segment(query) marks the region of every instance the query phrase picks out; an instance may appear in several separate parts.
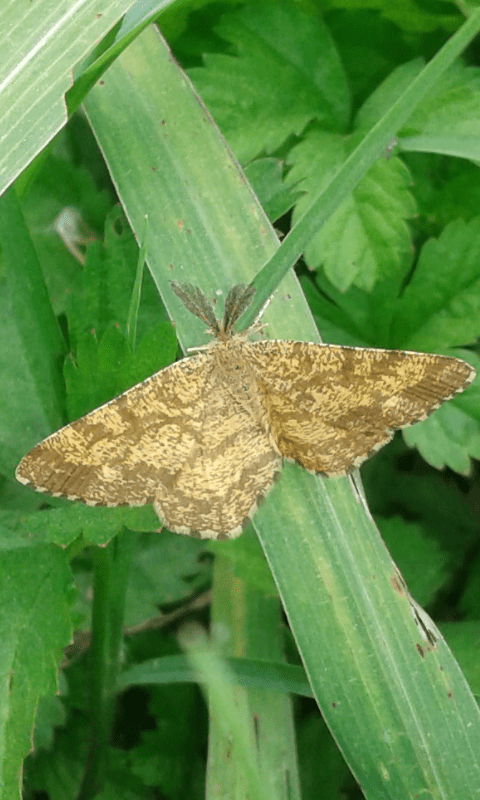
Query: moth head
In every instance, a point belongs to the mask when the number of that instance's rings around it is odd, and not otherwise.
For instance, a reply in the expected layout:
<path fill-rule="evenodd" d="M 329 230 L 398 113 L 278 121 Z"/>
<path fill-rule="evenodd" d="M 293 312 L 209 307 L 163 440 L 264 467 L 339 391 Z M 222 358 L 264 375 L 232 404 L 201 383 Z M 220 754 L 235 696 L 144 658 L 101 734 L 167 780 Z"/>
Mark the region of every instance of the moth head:
<path fill-rule="evenodd" d="M 208 325 L 208 332 L 217 339 L 226 340 L 232 336 L 235 324 L 251 303 L 256 289 L 251 285 L 238 284 L 230 289 L 225 300 L 223 317 L 220 321 L 216 317 L 212 303 L 208 300 L 199 288 L 188 283 L 181 284 L 172 280 L 171 287 L 188 311 Z"/>

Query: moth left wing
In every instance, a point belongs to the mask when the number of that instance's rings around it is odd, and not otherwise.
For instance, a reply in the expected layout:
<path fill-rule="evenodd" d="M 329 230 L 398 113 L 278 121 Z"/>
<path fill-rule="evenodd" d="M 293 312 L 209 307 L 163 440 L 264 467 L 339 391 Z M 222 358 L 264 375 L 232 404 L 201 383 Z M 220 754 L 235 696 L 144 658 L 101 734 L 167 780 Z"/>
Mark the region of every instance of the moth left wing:
<path fill-rule="evenodd" d="M 132 506 L 152 503 L 161 522 L 174 532 L 212 538 L 234 537 L 239 535 L 279 474 L 281 459 L 262 427 L 257 424 L 242 404 L 234 403 L 229 393 L 211 380 L 213 361 L 208 352 L 180 361 L 130 389 L 120 396 L 53 434 L 35 447 L 21 460 L 15 475 L 21 483 L 32 485 L 38 491 L 81 501 L 93 506 Z"/>
<path fill-rule="evenodd" d="M 153 501 L 159 484 L 168 483 L 189 459 L 202 426 L 206 384 L 209 378 L 208 359 L 206 355 L 200 354 L 194 357 L 184 359 L 164 369 L 78 420 L 57 431 L 33 448 L 20 462 L 16 471 L 16 477 L 21 483 L 33 486 L 38 491 L 85 502 L 90 505 L 116 506 L 121 505 L 142 505 Z"/>
<path fill-rule="evenodd" d="M 473 368 L 461 360 L 444 356 L 403 351 L 320 345 L 314 343 L 274 340 L 245 344 L 244 355 L 256 372 L 259 388 L 264 400 L 272 433 L 281 453 L 287 458 L 297 461 L 308 470 L 338 476 L 357 466 L 392 438 L 393 431 L 423 419 L 436 408 L 462 390 L 476 376 Z"/>

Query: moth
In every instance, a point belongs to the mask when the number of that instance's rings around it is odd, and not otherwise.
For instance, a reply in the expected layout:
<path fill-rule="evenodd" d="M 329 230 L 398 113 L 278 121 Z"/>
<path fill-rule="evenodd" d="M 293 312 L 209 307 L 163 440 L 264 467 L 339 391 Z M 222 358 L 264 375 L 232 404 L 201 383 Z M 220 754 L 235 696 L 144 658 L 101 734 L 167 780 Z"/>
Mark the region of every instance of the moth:
<path fill-rule="evenodd" d="M 45 439 L 24 456 L 16 470 L 17 480 L 42 492 L 95 506 L 136 506 L 151 503 L 161 522 L 171 531 L 207 538 L 233 538 L 240 534 L 279 475 L 285 458 L 311 471 L 329 476 L 341 476 L 356 467 L 391 439 L 394 431 L 423 419 L 441 404 L 463 390 L 475 377 L 473 368 L 460 359 L 423 353 L 277 340 L 249 341 L 250 330 L 234 334 L 234 325 L 251 302 L 255 290 L 250 286 L 234 286 L 226 296 L 223 320 L 217 320 L 212 306 L 196 286 L 173 283 L 172 288 L 189 311 L 208 324 L 213 340 L 194 355 L 178 361 Z"/>

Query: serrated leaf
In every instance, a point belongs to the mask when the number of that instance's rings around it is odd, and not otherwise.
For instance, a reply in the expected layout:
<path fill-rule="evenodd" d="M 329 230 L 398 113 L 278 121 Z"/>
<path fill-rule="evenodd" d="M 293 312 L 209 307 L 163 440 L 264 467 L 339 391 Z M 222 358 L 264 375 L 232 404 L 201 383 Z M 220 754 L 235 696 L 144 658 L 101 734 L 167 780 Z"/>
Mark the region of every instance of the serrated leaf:
<path fill-rule="evenodd" d="M 299 134 L 311 119 L 321 120 L 328 128 L 343 128 L 348 120 L 349 102 L 343 68 L 332 39 L 320 16 L 307 14 L 290 3 L 277 2 L 273 4 L 250 4 L 232 14 L 225 15 L 216 29 L 217 33 L 235 46 L 239 56 L 208 54 L 204 56 L 204 68 L 192 68 L 188 73 L 239 160 L 245 164 L 262 152 L 271 153 L 280 147 L 290 136 Z"/>
<path fill-rule="evenodd" d="M 73 293 L 67 306 L 70 336 L 74 346 L 81 336 L 94 329 L 99 340 L 110 322 L 115 321 L 124 332 L 135 275 L 135 267 L 138 254 L 138 246 L 121 210 L 117 206 L 108 215 L 105 222 L 105 242 L 93 242 L 87 249 L 79 290 Z M 161 310 L 161 304 L 156 291 L 152 296 L 152 281 L 148 275 L 142 293 L 142 300 L 148 300 L 148 310 L 156 313 L 155 323 Z M 148 316 L 145 320 L 144 307 L 140 314 L 143 334 L 146 323 L 151 321 Z"/>
<path fill-rule="evenodd" d="M 423 246 L 413 275 L 398 304 L 392 327 L 393 340 L 396 345 L 415 350 L 443 350 L 449 347 L 467 344 L 478 336 L 480 329 L 480 217 L 476 217 L 467 223 L 459 218 L 447 226 L 438 239 L 431 239 Z"/>
<path fill-rule="evenodd" d="M 83 335 L 79 341 L 75 361 L 71 357 L 67 358 L 64 368 L 67 391 L 67 403 L 69 420 L 75 420 L 140 382 L 174 361 L 177 348 L 175 333 L 170 323 L 162 322 L 150 330 L 143 338 L 135 352 L 131 353 L 125 336 L 114 322 L 110 324 L 99 342 L 94 331 Z"/>
<path fill-rule="evenodd" d="M 435 411 L 425 420 L 401 431 L 406 443 L 412 447 L 417 447 L 420 453 L 427 462 L 438 469 L 442 469 L 446 466 L 461 474 L 469 474 L 471 467 L 470 458 L 480 458 L 480 416 L 479 412 L 480 382 L 480 360 L 474 352 L 461 350 L 449 351 L 450 355 L 459 356 L 473 365 L 477 372 L 477 376 L 466 392 L 459 395 L 443 405 Z"/>
<path fill-rule="evenodd" d="M 30 750 L 35 709 L 40 696 L 56 692 L 57 665 L 62 655 L 62 648 L 68 644 L 72 633 L 68 610 L 68 588 L 72 578 L 61 549 L 50 546 L 39 545 L 3 552 L 1 561 L 0 596 L 0 635 L 2 643 L 0 658 L 0 672 L 4 677 L 0 702 L 0 737 L 2 744 L 0 759 L 0 783 L 3 798 L 20 798 L 23 759 Z"/>
<path fill-rule="evenodd" d="M 123 508 L 92 508 L 79 503 L 67 503 L 64 508 L 56 508 L 37 513 L 26 515 L 23 520 L 22 527 L 25 532 L 33 534 L 37 539 L 41 537 L 43 541 L 67 546 L 81 535 L 87 544 L 105 545 L 125 527 L 133 531 L 157 530 L 159 526 L 158 519 L 150 506 Z"/>
<path fill-rule="evenodd" d="M 435 411 L 428 419 L 402 431 L 406 443 L 411 447 L 416 447 L 427 462 L 438 469 L 442 469 L 446 466 L 461 474 L 468 474 L 470 470 L 470 454 L 480 457 L 480 433 L 478 425 L 471 418 L 451 401 Z"/>
<path fill-rule="evenodd" d="M 35 718 L 35 724 L 33 742 L 33 749 L 37 752 L 42 749 L 52 750 L 55 728 L 62 726 L 66 723 L 66 708 L 60 697 L 56 696 L 45 696 L 40 698 L 36 711 Z M 59 678 L 62 678 L 63 674 L 61 672 Z M 64 678 L 63 683 L 66 683 Z"/>
<path fill-rule="evenodd" d="M 427 225 L 433 220 L 435 227 L 435 232 L 442 230 L 451 220 L 460 218 L 467 222 L 477 215 L 480 207 L 480 187 L 478 179 L 478 166 L 468 161 L 462 161 L 456 160 L 453 166 L 452 174 L 449 179 L 439 183 L 431 173 L 429 161 L 423 163 L 424 174 L 420 175 L 419 170 L 415 170 L 414 178 L 415 190 L 420 213 L 424 215 Z"/>
<path fill-rule="evenodd" d="M 406 519 L 416 519 L 425 530 L 430 531 L 447 557 L 450 575 L 460 568 L 469 550 L 474 547 L 478 537 L 478 518 L 464 496 L 460 494 L 454 482 L 445 480 L 441 472 L 431 470 L 407 472 L 398 470 L 398 461 L 391 451 L 397 449 L 403 452 L 403 444 L 397 436 L 396 442 L 377 457 L 377 464 L 373 461 L 367 462 L 362 469 L 362 477 L 372 514 L 385 517 L 394 509 L 398 509 Z M 455 531 L 454 538 L 451 531 Z"/>
<path fill-rule="evenodd" d="M 408 189 L 410 178 L 408 170 L 398 158 L 377 160 L 349 196 L 330 217 L 305 250 L 305 259 L 311 269 L 323 268 L 328 279 L 342 292 L 353 284 L 370 292 L 379 278 L 398 274 L 408 257 L 411 246 L 409 232 L 404 220 L 415 213 L 413 197 Z M 289 163 L 293 165 L 286 181 L 297 183 L 306 193 L 297 203 L 293 217 L 295 223 L 311 204 L 311 196 L 328 183 L 341 166 L 348 154 L 345 142 L 341 137 L 311 129 L 289 155 Z"/>
<path fill-rule="evenodd" d="M 318 291 L 309 278 L 302 276 L 301 280 L 302 288 L 308 301 L 310 309 L 315 318 L 318 329 L 325 343 L 329 343 L 350 346 L 369 346 L 368 342 L 362 339 L 355 323 L 341 308 L 329 299 L 327 292 Z"/>
<path fill-rule="evenodd" d="M 82 284 L 80 293 L 72 295 L 67 310 L 70 338 L 73 348 L 88 332 L 95 331 L 96 336 L 100 339 L 104 333 L 109 322 L 119 322 L 123 317 L 118 318 L 111 307 L 111 300 L 116 294 L 123 298 L 123 309 L 128 302 L 128 290 L 127 285 L 121 288 L 118 273 L 115 287 L 116 293 L 109 279 L 114 276 L 114 271 L 111 267 L 111 262 L 108 258 L 102 243 L 97 241 L 89 246 L 86 253 L 85 262 L 82 274 Z"/>
<path fill-rule="evenodd" d="M 85 768 L 85 760 L 87 755 L 88 735 L 86 716 L 77 713 L 69 716 L 66 726 L 57 731 L 55 737 L 54 758 L 50 752 L 44 751 L 35 754 L 34 759 L 28 759 L 26 763 L 26 785 L 30 791 L 42 793 L 53 800 L 75 800 Z M 127 792 L 124 799 L 128 798 Z"/>
<path fill-rule="evenodd" d="M 127 594 L 125 625 L 131 626 L 157 615 L 159 606 L 178 603 L 207 585 L 209 578 L 210 566 L 207 560 L 200 561 L 200 553 L 205 551 L 205 544 L 198 540 L 167 533 L 143 533 L 138 537 L 138 541 L 132 561 Z"/>
<path fill-rule="evenodd" d="M 125 338 L 113 322 L 98 342 L 94 331 L 81 337 L 78 343 L 75 363 L 70 356 L 65 363 L 65 378 L 67 389 L 67 406 L 69 420 L 75 420 L 119 394 L 126 388 L 126 374 L 130 368 L 131 355 Z"/>
<path fill-rule="evenodd" d="M 151 328 L 140 341 L 132 357 L 129 380 L 133 385 L 145 379 L 171 363 L 175 360 L 178 346 L 174 328 L 170 322 L 165 321 L 159 323 Z"/>

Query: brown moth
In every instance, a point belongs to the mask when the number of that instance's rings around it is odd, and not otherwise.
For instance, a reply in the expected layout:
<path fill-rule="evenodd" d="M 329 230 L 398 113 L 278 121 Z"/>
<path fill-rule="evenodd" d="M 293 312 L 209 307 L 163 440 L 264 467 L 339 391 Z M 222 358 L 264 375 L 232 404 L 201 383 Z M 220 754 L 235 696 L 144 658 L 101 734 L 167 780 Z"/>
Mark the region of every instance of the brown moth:
<path fill-rule="evenodd" d="M 16 471 L 17 480 L 42 492 L 95 506 L 135 506 L 151 503 L 162 523 L 171 531 L 208 538 L 233 538 L 240 534 L 280 473 L 284 458 L 295 461 L 308 470 L 330 476 L 345 474 L 390 440 L 394 430 L 420 421 L 445 401 L 462 391 L 476 376 L 472 367 L 460 359 L 422 353 L 277 340 L 248 342 L 249 331 L 233 334 L 233 326 L 253 299 L 254 287 L 234 286 L 227 295 L 223 320 L 217 321 L 212 307 L 198 288 L 174 283 L 172 287 L 189 311 L 208 324 L 214 341 L 197 353 L 166 368 L 43 440 L 22 459 Z"/>

